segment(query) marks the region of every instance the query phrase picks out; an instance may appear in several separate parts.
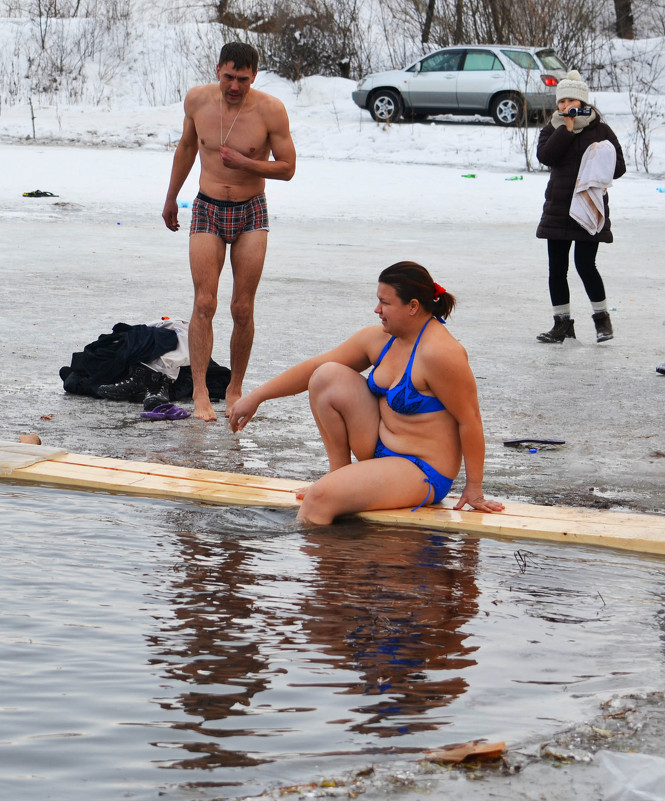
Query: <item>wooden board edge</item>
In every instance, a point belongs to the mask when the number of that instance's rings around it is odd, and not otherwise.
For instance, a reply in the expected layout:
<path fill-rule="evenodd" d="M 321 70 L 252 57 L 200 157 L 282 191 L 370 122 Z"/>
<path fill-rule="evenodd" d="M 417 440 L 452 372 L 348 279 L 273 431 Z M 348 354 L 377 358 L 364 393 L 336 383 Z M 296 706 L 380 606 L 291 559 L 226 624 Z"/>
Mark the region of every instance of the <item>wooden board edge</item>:
<path fill-rule="evenodd" d="M 543 524 L 551 521 L 534 522 L 528 519 L 501 514 L 493 515 L 481 515 L 471 512 L 458 512 L 453 515 L 438 514 L 436 518 L 421 515 L 407 516 L 398 513 L 408 510 L 378 511 L 360 512 L 356 516 L 364 520 L 384 525 L 388 524 L 465 534 L 576 544 L 654 554 L 665 554 L 665 532 L 647 532 L 635 534 L 623 524 L 615 526 L 605 526 L 603 531 L 599 526 L 589 526 L 587 531 L 575 530 L 578 526 L 571 526 L 567 531 L 558 531 Z M 496 518 L 490 522 L 486 520 L 490 517 Z"/>
<path fill-rule="evenodd" d="M 243 474 L 194 468 L 158 463 L 146 463 L 107 457 L 100 457 L 77 454 L 67 454 L 54 460 L 74 464 L 106 467 L 110 469 L 169 477 L 181 477 L 221 484 L 262 488 L 277 491 L 291 492 L 308 486 L 312 483 L 304 480 L 275 478 L 249 474 Z M 610 516 L 613 523 L 633 524 L 638 520 L 642 526 L 655 528 L 665 533 L 665 515 L 642 512 L 628 512 L 617 510 L 602 510 L 584 507 L 547 506 L 515 501 L 505 501 L 505 514 L 538 519 L 554 519 L 562 521 L 577 521 L 585 523 L 604 522 Z M 452 494 L 446 498 L 442 506 L 430 507 L 431 511 L 450 510 L 458 498 Z"/>
<path fill-rule="evenodd" d="M 153 464 L 101 457 L 83 457 L 68 454 L 13 470 L 5 479 L 54 485 L 72 489 L 101 490 L 111 493 L 235 506 L 271 506 L 277 508 L 297 508 L 299 503 L 295 497 L 295 489 L 304 486 L 303 482 L 278 479 L 279 487 L 273 487 L 274 480 L 250 475 L 177 468 L 174 474 L 163 474 L 162 464 L 155 464 L 156 472 L 148 470 Z M 534 507 L 548 515 L 541 517 L 534 516 L 534 508 L 527 504 L 513 503 L 512 507 L 529 510 L 530 514 L 511 514 L 508 509 L 504 513 L 490 514 L 467 511 L 456 511 L 449 507 L 426 507 L 413 512 L 409 509 L 362 512 L 355 516 L 370 522 L 494 536 L 525 538 L 583 544 L 651 553 L 665 553 L 665 516 L 619 513 L 608 510 L 591 510 L 592 514 L 562 520 L 557 507 Z M 656 527 L 645 525 L 645 518 L 653 518 Z M 290 490 L 283 486 L 285 481 L 293 486 Z M 224 481 L 227 476 L 234 482 Z"/>
<path fill-rule="evenodd" d="M 265 488 L 219 484 L 145 474 L 141 475 L 91 466 L 67 465 L 68 470 L 63 471 L 62 466 L 58 467 L 48 460 L 13 472 L 10 478 L 25 483 L 39 483 L 76 490 L 104 491 L 111 493 L 183 501 L 193 501 L 219 505 L 252 506 L 269 506 L 279 508 L 298 508 L 295 492 L 273 491 Z M 81 475 L 81 470 L 89 472 Z"/>
<path fill-rule="evenodd" d="M 100 457 L 68 453 L 51 461 L 87 467 L 98 467 L 126 472 L 134 472 L 141 475 L 158 475 L 168 478 L 172 477 L 204 481 L 226 485 L 247 486 L 269 489 L 275 491 L 293 492 L 303 487 L 308 486 L 311 482 L 294 479 L 274 478 L 250 474 L 244 474 L 187 467 L 162 463 L 146 462 L 139 462 L 109 457 Z"/>

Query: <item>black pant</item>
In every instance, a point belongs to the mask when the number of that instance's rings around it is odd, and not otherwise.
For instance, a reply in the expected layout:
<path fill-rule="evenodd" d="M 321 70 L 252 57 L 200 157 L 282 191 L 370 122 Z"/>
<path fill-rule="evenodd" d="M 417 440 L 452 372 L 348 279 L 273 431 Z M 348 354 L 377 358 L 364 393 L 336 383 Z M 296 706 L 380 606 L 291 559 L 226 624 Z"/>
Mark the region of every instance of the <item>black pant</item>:
<path fill-rule="evenodd" d="M 549 272 L 549 288 L 552 305 L 557 306 L 568 304 L 570 300 L 570 296 L 567 276 L 569 265 L 569 253 L 572 242 L 568 240 L 548 240 Z M 598 246 L 597 242 L 576 241 L 574 251 L 574 263 L 591 303 L 604 301 L 606 297 L 603 282 L 595 263 Z"/>

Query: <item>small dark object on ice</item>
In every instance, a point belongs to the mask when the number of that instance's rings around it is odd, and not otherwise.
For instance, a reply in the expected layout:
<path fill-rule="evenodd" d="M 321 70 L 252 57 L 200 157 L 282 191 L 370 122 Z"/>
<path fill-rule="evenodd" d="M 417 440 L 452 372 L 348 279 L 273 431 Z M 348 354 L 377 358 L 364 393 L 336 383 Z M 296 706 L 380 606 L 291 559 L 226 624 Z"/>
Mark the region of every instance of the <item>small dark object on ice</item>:
<path fill-rule="evenodd" d="M 513 447 L 524 445 L 561 445 L 565 444 L 565 440 L 547 439 L 535 439 L 527 438 L 525 439 L 520 439 L 504 441 L 504 446 Z"/>
<path fill-rule="evenodd" d="M 51 192 L 39 190 L 35 190 L 30 192 L 24 192 L 22 197 L 60 197 Z"/>

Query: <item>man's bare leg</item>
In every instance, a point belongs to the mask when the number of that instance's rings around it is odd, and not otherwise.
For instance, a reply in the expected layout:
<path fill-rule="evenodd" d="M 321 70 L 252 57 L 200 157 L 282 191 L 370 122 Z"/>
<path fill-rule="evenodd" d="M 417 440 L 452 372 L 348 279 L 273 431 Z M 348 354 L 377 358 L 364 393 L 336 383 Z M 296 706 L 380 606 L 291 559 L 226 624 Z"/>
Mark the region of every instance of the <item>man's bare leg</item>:
<path fill-rule="evenodd" d="M 225 242 L 214 234 L 202 233 L 191 234 L 189 242 L 190 263 L 195 293 L 194 306 L 189 327 L 189 348 L 193 385 L 194 417 L 208 421 L 216 420 L 217 416 L 211 405 L 206 382 L 206 374 L 212 353 L 213 341 L 212 321 L 217 307 L 217 295 L 219 280 L 225 256 Z"/>
<path fill-rule="evenodd" d="M 256 293 L 263 269 L 267 244 L 267 231 L 253 231 L 241 234 L 231 247 L 231 264 L 234 278 L 231 311 L 233 322 L 233 329 L 230 344 L 230 354 L 231 376 L 226 392 L 226 416 L 229 417 L 233 404 L 242 396 L 242 385 L 250 357 L 254 336 L 254 305 Z"/>

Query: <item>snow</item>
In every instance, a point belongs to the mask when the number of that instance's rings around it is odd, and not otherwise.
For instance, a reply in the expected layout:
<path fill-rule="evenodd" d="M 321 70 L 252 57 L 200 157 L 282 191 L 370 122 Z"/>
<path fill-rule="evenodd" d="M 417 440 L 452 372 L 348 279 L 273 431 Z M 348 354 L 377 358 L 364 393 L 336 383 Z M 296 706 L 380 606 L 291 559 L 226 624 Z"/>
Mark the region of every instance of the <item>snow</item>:
<path fill-rule="evenodd" d="M 254 86 L 281 99 L 287 108 L 300 165 L 295 181 L 290 185 L 273 184 L 269 191 L 280 212 L 298 217 L 325 216 L 357 218 L 358 209 L 351 196 L 381 188 L 372 194 L 372 216 L 400 217 L 405 203 L 416 213 L 435 220 L 452 205 L 452 211 L 533 220 L 547 174 L 540 169 L 534 152 L 539 129 L 518 130 L 499 128 L 488 118 L 438 116 L 421 123 L 377 124 L 350 99 L 356 82 L 340 78 L 311 77 L 294 84 L 272 73 L 259 72 Z M 145 76 L 140 69 L 128 69 L 113 83 L 113 93 L 97 105 L 73 105 L 33 100 L 34 120 L 28 103 L 0 106 L 0 143 L 50 144 L 97 147 L 83 156 L 80 151 L 59 149 L 58 169 L 30 180 L 21 164 L 19 174 L 11 175 L 18 162 L 7 156 L 9 174 L 4 173 L 3 189 L 14 197 L 16 189 L 48 188 L 47 183 L 63 191 L 59 169 L 67 176 L 78 169 L 66 160 L 96 162 L 93 171 L 103 186 L 106 199 L 112 203 L 111 190 L 121 184 L 107 148 L 129 148 L 152 154 L 170 152 L 176 145 L 182 129 L 183 113 L 182 101 L 161 106 L 146 102 Z M 632 214 L 634 210 L 662 212 L 662 197 L 656 198 L 654 182 L 662 182 L 665 171 L 665 126 L 655 124 L 651 134 L 650 177 L 635 154 L 635 124 L 631 114 L 629 92 L 592 92 L 592 98 L 622 142 L 631 176 L 618 187 L 619 207 Z M 166 180 L 162 171 L 156 182 L 132 188 L 163 196 Z M 346 170 L 351 163 L 353 192 L 348 191 L 349 183 L 333 179 L 338 170 Z M 301 165 L 313 159 L 325 175 L 315 176 Z M 504 182 L 517 174 L 525 179 L 517 187 Z M 153 43 L 153 62 L 163 52 Z M 0 28 L 7 40 L 8 20 Z M 326 192 L 320 194 L 320 180 L 325 180 Z M 477 179 L 460 179 L 471 172 Z"/>
<path fill-rule="evenodd" d="M 521 131 L 497 127 L 490 119 L 440 116 L 421 123 L 377 124 L 350 100 L 354 82 L 339 78 L 310 77 L 295 85 L 273 74 L 259 73 L 255 87 L 281 98 L 288 111 L 299 161 L 296 177 L 290 184 L 271 183 L 268 190 L 274 212 L 297 219 L 327 217 L 338 219 L 402 219 L 405 213 L 426 221 L 436 221 L 459 215 L 461 219 L 518 220 L 535 223 L 548 173 L 538 167 L 534 151 L 539 129 L 529 127 L 527 144 L 532 171 L 528 171 Z M 37 188 L 55 192 L 62 197 L 74 191 L 79 200 L 88 200 L 88 194 L 114 207 L 128 198 L 162 203 L 168 177 L 168 165 L 182 128 L 183 105 L 153 106 L 122 102 L 107 107 L 35 106 L 35 140 L 28 106 L 5 106 L 0 115 L 0 142 L 3 146 L 3 183 L 0 192 L 2 207 L 13 206 L 18 195 Z M 618 214 L 662 215 L 665 197 L 657 192 L 665 172 L 665 127 L 652 132 L 653 157 L 649 176 L 637 168 L 630 139 L 633 128 L 627 93 L 595 93 L 594 99 L 622 143 L 630 170 L 612 192 Z M 25 152 L 17 143 L 29 144 L 31 153 L 53 144 L 74 146 L 55 150 L 36 175 L 15 153 Z M 132 149 L 135 172 L 130 189 L 122 179 L 113 148 Z M 196 192 L 196 169 L 180 197 L 189 200 Z M 80 188 L 77 179 L 81 172 L 95 179 Z"/>

